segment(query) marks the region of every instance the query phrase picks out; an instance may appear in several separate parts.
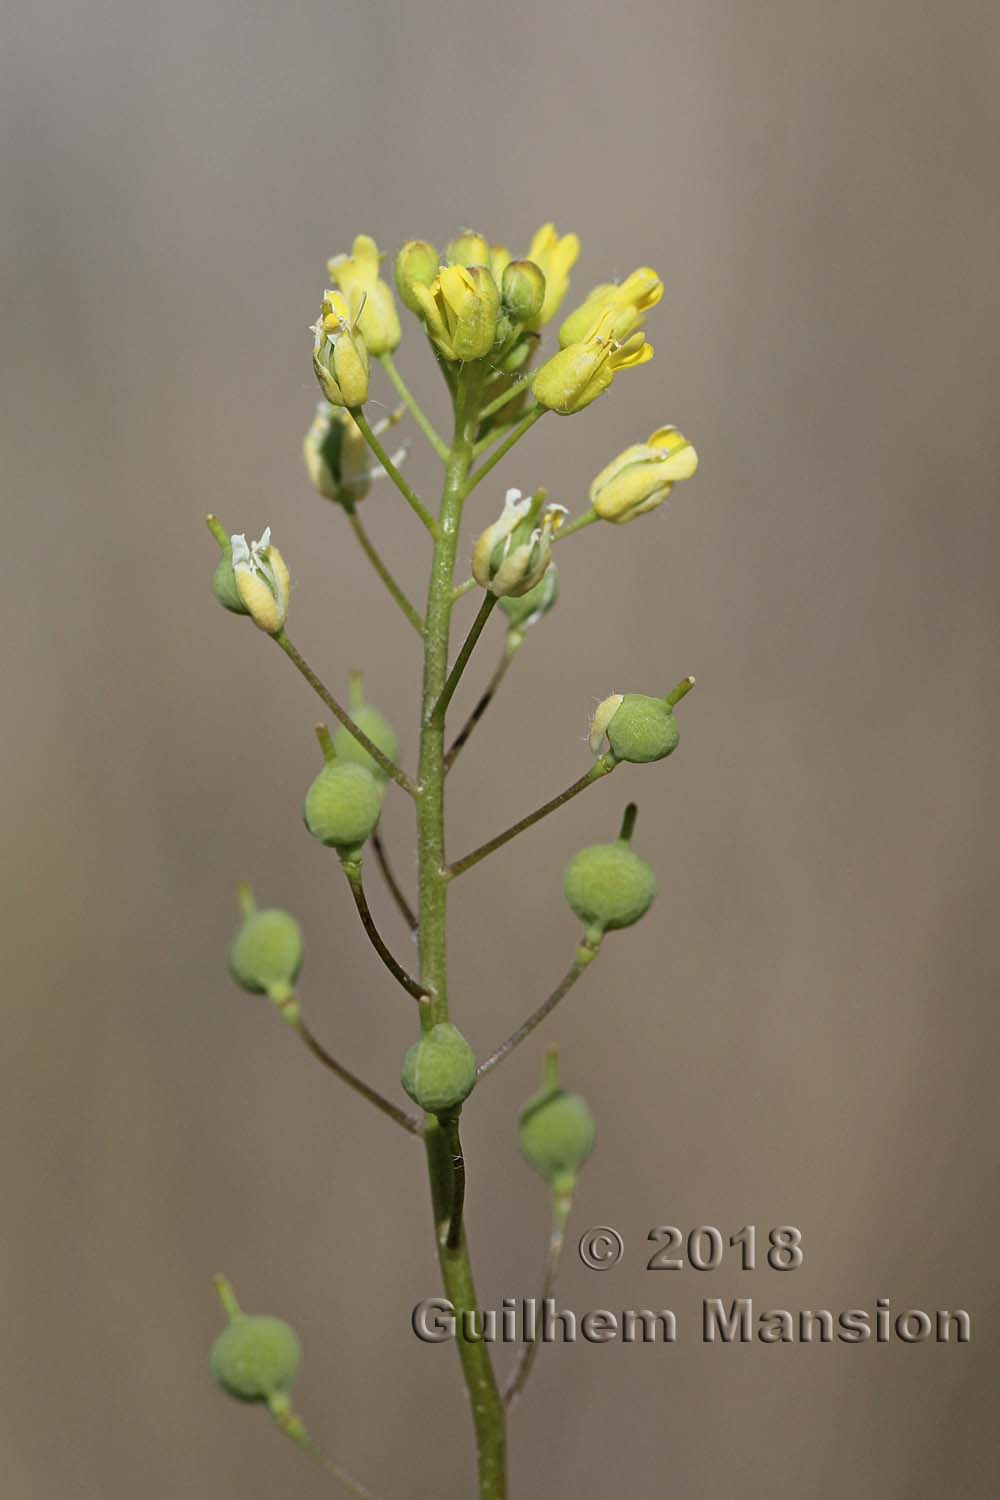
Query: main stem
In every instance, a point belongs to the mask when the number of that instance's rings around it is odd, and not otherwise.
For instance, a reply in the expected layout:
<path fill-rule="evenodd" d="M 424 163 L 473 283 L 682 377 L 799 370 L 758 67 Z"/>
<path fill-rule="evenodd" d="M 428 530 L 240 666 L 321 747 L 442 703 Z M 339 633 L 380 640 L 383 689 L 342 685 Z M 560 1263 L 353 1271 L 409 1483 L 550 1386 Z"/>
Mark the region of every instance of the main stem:
<path fill-rule="evenodd" d="M 444 842 L 445 722 L 433 712 L 447 682 L 453 580 L 463 498 L 472 461 L 482 375 L 474 364 L 459 374 L 455 394 L 455 424 L 453 442 L 446 463 L 441 509 L 436 528 L 433 562 L 424 625 L 424 667 L 417 807 L 419 867 L 419 952 L 421 981 L 434 1000 L 420 1010 L 424 1029 L 448 1018 L 446 931 L 447 883 Z M 506 1417 L 486 1344 L 463 1337 L 461 1312 L 471 1312 L 478 1306 L 464 1228 L 453 1248 L 447 1243 L 455 1186 L 449 1130 L 428 1116 L 425 1135 L 438 1256 L 445 1291 L 458 1316 L 456 1342 L 471 1405 L 476 1438 L 480 1500 L 506 1500 Z"/>

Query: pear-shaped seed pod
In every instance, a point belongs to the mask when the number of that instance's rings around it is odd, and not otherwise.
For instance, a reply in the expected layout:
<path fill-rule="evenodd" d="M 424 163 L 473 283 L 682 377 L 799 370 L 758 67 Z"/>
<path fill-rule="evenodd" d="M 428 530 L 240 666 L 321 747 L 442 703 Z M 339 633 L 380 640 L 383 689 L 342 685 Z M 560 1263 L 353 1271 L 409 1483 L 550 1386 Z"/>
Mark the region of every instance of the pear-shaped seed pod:
<path fill-rule="evenodd" d="M 239 1315 L 215 1340 L 210 1353 L 210 1369 L 217 1383 L 235 1399 L 247 1402 L 268 1401 L 288 1390 L 297 1372 L 301 1356 L 299 1340 L 293 1329 L 281 1319 L 264 1315 Z"/>
<path fill-rule="evenodd" d="M 230 950 L 230 970 L 237 983 L 252 993 L 270 993 L 277 989 L 290 990 L 301 968 L 303 957 L 303 937 L 298 922 L 287 912 L 280 909 L 263 909 L 248 912 Z"/>
<path fill-rule="evenodd" d="M 366 841 L 376 826 L 381 812 L 382 792 L 380 783 L 365 766 L 337 761 L 325 765 L 309 787 L 304 803 L 304 820 L 309 831 L 324 844 L 342 849 L 359 846 Z"/>
<path fill-rule="evenodd" d="M 447 1113 L 459 1106 L 472 1090 L 476 1077 L 476 1059 L 471 1047 L 457 1027 L 450 1023 L 439 1023 L 433 1027 L 406 1051 L 400 1078 L 406 1092 L 422 1109 L 435 1114 Z"/>
<path fill-rule="evenodd" d="M 636 763 L 652 762 L 668 756 L 678 746 L 679 730 L 675 716 L 670 708 L 663 700 L 640 694 L 626 694 L 607 726 L 607 736 L 612 751 L 619 760 Z"/>
<path fill-rule="evenodd" d="M 588 847 L 575 856 L 565 871 L 564 890 L 569 906 L 584 923 L 601 931 L 625 928 L 639 920 L 649 908 L 656 893 L 656 879 L 650 866 L 630 849 L 624 840 Z"/>
<path fill-rule="evenodd" d="M 584 1099 L 578 1094 L 558 1089 L 546 1088 L 529 1100 L 522 1110 L 519 1119 L 519 1138 L 521 1151 L 528 1162 L 550 1182 L 568 1174 L 574 1175 L 588 1158 L 593 1148 L 595 1131 L 594 1120 Z"/>
<path fill-rule="evenodd" d="M 376 708 L 367 703 L 351 710 L 351 717 L 358 726 L 375 744 L 392 763 L 397 763 L 400 748 L 398 738 L 392 726 Z M 338 760 L 362 766 L 380 781 L 385 781 L 385 772 L 344 725 L 337 729 L 333 739 L 334 750 Z"/>
<path fill-rule="evenodd" d="M 216 598 L 221 605 L 231 612 L 247 615 L 248 611 L 238 592 L 230 550 L 227 550 L 217 563 L 213 573 L 212 586 Z"/>

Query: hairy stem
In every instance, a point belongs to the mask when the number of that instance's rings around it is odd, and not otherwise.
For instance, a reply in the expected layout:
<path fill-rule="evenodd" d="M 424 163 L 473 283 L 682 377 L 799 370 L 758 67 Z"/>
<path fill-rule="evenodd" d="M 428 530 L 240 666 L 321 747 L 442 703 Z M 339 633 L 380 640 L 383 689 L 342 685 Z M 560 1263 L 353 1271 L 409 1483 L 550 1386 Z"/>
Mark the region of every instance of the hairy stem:
<path fill-rule="evenodd" d="M 464 498 L 468 496 L 474 489 L 545 412 L 547 408 L 540 405 L 534 405 L 505 440 L 497 447 L 467 481 Z"/>
<path fill-rule="evenodd" d="M 470 737 L 492 701 L 512 661 L 524 638 L 519 632 L 508 631 L 502 657 L 489 682 L 446 754 L 445 759 L 445 771 L 449 771 L 455 760 Z"/>
<path fill-rule="evenodd" d="M 417 807 L 419 863 L 419 945 L 421 982 L 434 999 L 420 1011 L 425 1028 L 448 1017 L 446 922 L 447 900 L 444 842 L 444 717 L 434 713 L 447 681 L 453 577 L 463 501 L 477 425 L 482 372 L 473 364 L 463 368 L 455 383 L 455 432 L 447 463 L 425 615 L 421 745 Z M 505 1416 L 486 1343 L 466 1339 L 460 1330 L 456 1341 L 463 1374 L 469 1394 L 476 1439 L 480 1500 L 503 1500 L 506 1495 L 506 1431 Z M 445 1293 L 459 1315 L 478 1306 L 465 1233 L 459 1233 L 457 1244 L 448 1244 L 455 1190 L 455 1172 L 449 1131 L 429 1116 L 424 1126 L 438 1256 Z"/>
<path fill-rule="evenodd" d="M 495 594 L 487 592 L 482 603 L 433 711 L 433 716 L 443 724 L 445 714 L 474 648 L 497 601 Z"/>
<path fill-rule="evenodd" d="M 481 1079 L 501 1062 L 540 1025 L 574 985 L 593 960 L 599 948 L 599 942 L 585 938 L 579 948 L 572 964 L 561 981 L 543 1003 L 502 1043 L 477 1067 L 477 1079 Z"/>
<path fill-rule="evenodd" d="M 553 1295 L 562 1259 L 566 1228 L 572 1207 L 572 1188 L 568 1187 L 562 1191 L 554 1191 L 552 1202 L 552 1220 L 542 1287 L 542 1305 Z M 503 1388 L 502 1395 L 503 1404 L 509 1411 L 527 1382 L 541 1341 L 536 1338 L 523 1344 L 513 1368 Z"/>
<path fill-rule="evenodd" d="M 286 1019 L 313 1056 L 343 1082 L 353 1089 L 408 1132 L 417 1136 L 423 1134 L 423 1125 L 419 1118 L 408 1114 L 354 1074 L 329 1053 L 314 1035 L 300 1015 L 286 1015 Z"/>
<path fill-rule="evenodd" d="M 414 512 L 432 535 L 437 538 L 438 528 L 436 523 L 393 462 L 375 434 L 361 407 L 349 409 L 353 418 L 367 443 L 383 468 Z"/>
<path fill-rule="evenodd" d="M 371 838 L 374 854 L 386 885 L 404 921 L 412 933 L 416 933 L 418 926 L 417 918 L 399 884 L 392 868 L 381 832 L 377 827 Z"/>

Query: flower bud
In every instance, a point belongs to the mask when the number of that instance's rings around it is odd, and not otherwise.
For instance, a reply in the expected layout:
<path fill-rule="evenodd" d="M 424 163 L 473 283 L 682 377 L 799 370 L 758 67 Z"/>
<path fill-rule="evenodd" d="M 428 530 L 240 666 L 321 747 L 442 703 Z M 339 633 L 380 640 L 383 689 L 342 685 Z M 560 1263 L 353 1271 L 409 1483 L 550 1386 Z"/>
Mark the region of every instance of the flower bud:
<path fill-rule="evenodd" d="M 640 919 L 649 908 L 656 894 L 656 879 L 650 866 L 632 851 L 624 838 L 613 843 L 590 846 L 577 854 L 567 867 L 564 878 L 564 892 L 570 907 L 589 929 L 598 933 L 628 927 Z"/>
<path fill-rule="evenodd" d="M 559 237 L 552 223 L 546 223 L 536 233 L 528 250 L 527 259 L 539 266 L 545 278 L 545 295 L 541 309 L 530 322 L 531 330 L 538 331 L 553 318 L 561 305 L 568 288 L 570 270 L 578 258 L 580 246 L 578 237 L 573 233 Z"/>
<path fill-rule="evenodd" d="M 392 352 L 400 342 L 401 330 L 391 289 L 379 276 L 381 258 L 374 240 L 370 236 L 360 235 L 355 238 L 351 256 L 341 254 L 328 260 L 328 271 L 346 298 L 352 319 L 359 329 L 367 349 L 375 357 Z M 359 401 L 347 405 L 360 405 Z"/>
<path fill-rule="evenodd" d="M 524 499 L 518 489 L 507 490 L 503 512 L 477 539 L 472 555 L 472 573 L 477 582 L 498 597 L 525 595 L 540 581 L 551 561 L 551 537 L 566 512 L 564 507 L 555 505 L 546 508 L 541 526 L 536 524 L 545 491 Z"/>
<path fill-rule="evenodd" d="M 408 1049 L 403 1060 L 401 1080 L 404 1089 L 417 1105 L 431 1114 L 448 1114 L 457 1108 L 471 1092 L 476 1080 L 476 1060 L 473 1051 L 457 1027 L 450 1023 L 440 1023 L 434 1026 Z"/>
<path fill-rule="evenodd" d="M 522 632 L 538 622 L 557 602 L 559 590 L 557 569 L 554 563 L 550 563 L 540 580 L 524 594 L 518 596 L 508 595 L 501 598 L 499 603 L 508 620 L 510 631 Z"/>
<path fill-rule="evenodd" d="M 590 488 L 591 505 L 600 517 L 621 525 L 661 505 L 672 490 L 673 484 L 692 477 L 698 466 L 697 453 L 689 441 L 673 426 L 656 430 L 645 444 L 634 444 L 621 453 L 596 476 Z"/>
<path fill-rule="evenodd" d="M 663 284 L 656 272 L 646 266 L 633 272 L 622 284 L 600 284 L 590 292 L 584 302 L 567 317 L 559 330 L 559 343 L 562 348 L 586 338 L 592 327 L 605 312 L 611 313 L 610 330 L 612 335 L 621 342 L 642 326 L 646 312 L 658 304 L 663 294 Z"/>
<path fill-rule="evenodd" d="M 551 1183 L 559 1184 L 567 1178 L 572 1179 L 590 1155 L 594 1144 L 595 1129 L 593 1116 L 581 1095 L 547 1086 L 526 1103 L 519 1116 L 519 1142 L 522 1153 L 528 1162 Z"/>
<path fill-rule="evenodd" d="M 429 335 L 442 354 L 448 359 L 465 362 L 485 357 L 493 349 L 500 307 L 499 292 L 489 271 L 482 264 L 470 267 L 450 266 L 442 268 L 429 288 L 415 283 L 413 290 Z"/>
<path fill-rule="evenodd" d="M 237 594 L 246 611 L 262 631 L 272 635 L 280 633 L 287 617 L 290 589 L 289 572 L 280 553 L 270 542 L 270 528 L 266 528 L 259 541 L 248 543 L 245 534 L 231 536 L 231 560 Z"/>
<path fill-rule="evenodd" d="M 507 265 L 511 263 L 512 257 L 511 252 L 505 246 L 497 245 L 492 245 L 490 249 L 488 265 L 495 282 L 499 287 Z"/>
<path fill-rule="evenodd" d="M 491 253 L 490 247 L 485 237 L 471 230 L 465 230 L 446 246 L 446 258 L 449 265 L 469 268 L 475 266 L 485 267 L 489 265 Z"/>
<path fill-rule="evenodd" d="M 246 1402 L 270 1402 L 286 1393 L 292 1384 L 302 1357 L 299 1341 L 291 1326 L 277 1317 L 262 1315 L 247 1315 L 239 1313 L 214 1341 L 210 1355 L 210 1371 L 220 1387 L 235 1399 Z"/>
<path fill-rule="evenodd" d="M 412 312 L 420 314 L 420 305 L 414 293 L 414 287 L 418 284 L 429 287 L 437 275 L 440 263 L 437 249 L 427 241 L 414 240 L 406 243 L 398 252 L 395 265 L 395 275 L 396 285 L 403 303 Z"/>
<path fill-rule="evenodd" d="M 544 274 L 536 264 L 529 260 L 511 260 L 503 271 L 502 284 L 502 300 L 505 308 L 518 322 L 527 323 L 539 314 L 544 303 L 546 282 Z"/>
<path fill-rule="evenodd" d="M 308 831 L 322 843 L 342 851 L 352 850 L 364 844 L 377 825 L 381 811 L 382 790 L 380 781 L 363 765 L 333 759 L 325 765 L 310 785 L 304 802 L 304 820 Z"/>
<path fill-rule="evenodd" d="M 524 370 L 530 362 L 540 341 L 540 334 L 525 331 L 510 349 L 498 362 L 498 369 L 507 374 L 516 374 Z M 507 412 L 508 418 L 513 412 Z"/>
<path fill-rule="evenodd" d="M 610 333 L 611 313 L 604 313 L 586 340 L 572 344 L 552 357 L 536 374 L 531 387 L 537 401 L 549 409 L 565 415 L 578 413 L 609 388 L 617 371 L 645 363 L 653 357 L 653 348 L 639 331 L 621 344 Z"/>
<path fill-rule="evenodd" d="M 376 708 L 366 702 L 361 674 L 352 674 L 349 689 L 349 709 L 351 718 L 392 763 L 396 764 L 399 754 L 399 740 L 392 726 Z M 342 724 L 333 736 L 333 747 L 337 760 L 342 763 L 352 763 L 365 767 L 380 783 L 386 779 L 386 773 L 346 727 Z"/>
<path fill-rule="evenodd" d="M 325 296 L 320 318 L 313 327 L 314 338 L 313 367 L 322 390 L 331 405 L 355 408 L 362 406 L 369 397 L 369 366 L 366 342 L 356 322 L 351 320 L 348 305 L 340 292 L 328 291 Z"/>
<path fill-rule="evenodd" d="M 291 994 L 303 961 L 303 937 L 298 922 L 286 911 L 279 909 L 256 909 L 247 891 L 244 920 L 230 948 L 229 963 L 232 976 L 240 986 L 251 993 L 269 995 L 273 998 L 287 997 Z"/>

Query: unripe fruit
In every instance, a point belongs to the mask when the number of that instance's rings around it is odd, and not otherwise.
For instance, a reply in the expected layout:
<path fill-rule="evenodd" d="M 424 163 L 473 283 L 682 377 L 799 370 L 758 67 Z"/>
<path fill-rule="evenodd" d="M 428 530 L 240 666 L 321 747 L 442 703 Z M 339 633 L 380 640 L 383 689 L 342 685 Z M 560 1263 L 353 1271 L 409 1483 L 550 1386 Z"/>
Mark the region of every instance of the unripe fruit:
<path fill-rule="evenodd" d="M 366 704 L 356 708 L 351 707 L 351 717 L 361 730 L 368 736 L 390 761 L 396 764 L 399 753 L 399 741 L 394 729 L 379 711 L 371 705 Z M 334 736 L 333 741 L 335 753 L 339 761 L 361 765 L 380 781 L 385 779 L 385 772 L 345 726 L 340 726 Z"/>
<path fill-rule="evenodd" d="M 271 993 L 275 991 L 290 991 L 301 968 L 303 960 L 303 937 L 298 923 L 289 913 L 280 909 L 262 909 L 248 912 L 230 950 L 230 969 L 235 980 L 245 989 L 253 993 Z"/>
<path fill-rule="evenodd" d="M 304 820 L 309 831 L 324 844 L 342 849 L 359 846 L 365 842 L 376 826 L 381 812 L 382 792 L 380 782 L 362 765 L 337 761 L 324 765 L 308 789 L 304 806 Z"/>
<path fill-rule="evenodd" d="M 499 603 L 513 629 L 521 630 L 535 623 L 557 603 L 559 589 L 557 572 L 554 562 L 550 564 L 540 581 L 523 595 L 501 597 Z"/>
<path fill-rule="evenodd" d="M 217 1383 L 235 1399 L 247 1402 L 269 1401 L 287 1391 L 298 1369 L 301 1353 L 299 1341 L 293 1329 L 280 1318 L 262 1315 L 238 1315 L 215 1340 L 210 1353 L 210 1369 Z"/>
<path fill-rule="evenodd" d="M 588 926 L 603 931 L 628 927 L 641 918 L 649 908 L 656 893 L 656 879 L 650 866 L 632 851 L 623 839 L 612 843 L 588 847 L 576 855 L 565 871 L 564 888 L 567 901 L 574 912 Z"/>
<path fill-rule="evenodd" d="M 536 264 L 528 260 L 509 261 L 502 274 L 502 298 L 504 307 L 520 322 L 528 322 L 541 311 L 545 295 L 545 276 Z"/>
<path fill-rule="evenodd" d="M 476 1077 L 476 1060 L 473 1051 L 457 1027 L 449 1023 L 438 1023 L 408 1049 L 404 1057 L 401 1075 L 402 1084 L 407 1093 L 422 1109 L 434 1114 L 442 1114 L 454 1110 L 471 1093 Z"/>
<path fill-rule="evenodd" d="M 567 1174 L 574 1175 L 587 1159 L 593 1149 L 595 1129 L 593 1117 L 584 1099 L 578 1094 L 556 1089 L 546 1088 L 529 1100 L 519 1116 L 519 1137 L 521 1150 L 527 1161 L 545 1178 L 552 1181 Z"/>
<path fill-rule="evenodd" d="M 652 762 L 668 756 L 678 746 L 679 732 L 675 716 L 670 708 L 663 700 L 640 694 L 626 694 L 607 726 L 607 736 L 612 751 L 619 760 L 636 763 Z"/>

